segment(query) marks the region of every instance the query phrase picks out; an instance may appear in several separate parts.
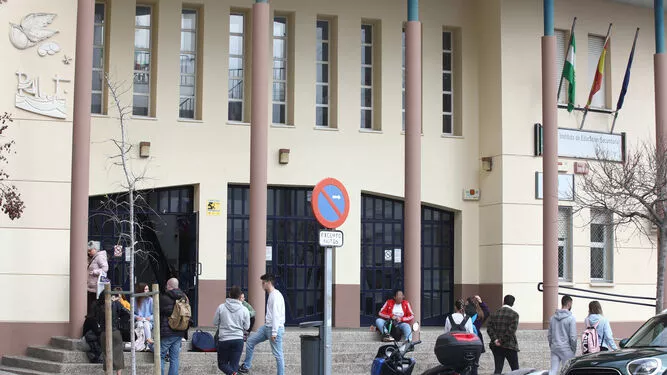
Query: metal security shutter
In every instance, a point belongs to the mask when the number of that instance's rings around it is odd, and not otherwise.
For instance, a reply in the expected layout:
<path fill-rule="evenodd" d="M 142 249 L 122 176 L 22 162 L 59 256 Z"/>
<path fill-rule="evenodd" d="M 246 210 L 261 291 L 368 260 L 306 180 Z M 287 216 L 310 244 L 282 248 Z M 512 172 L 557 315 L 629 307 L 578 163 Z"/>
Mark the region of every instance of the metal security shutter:
<path fill-rule="evenodd" d="M 587 95 L 590 91 L 597 69 L 599 59 L 604 47 L 605 38 L 603 37 L 592 35 L 588 35 L 588 64 Z M 603 77 L 600 90 L 595 94 L 591 103 L 591 107 L 606 108 L 606 83 L 605 74 Z M 609 57 L 607 55 L 606 60 L 608 61 Z M 587 96 L 585 100 L 589 100 Z"/>
<path fill-rule="evenodd" d="M 561 30 L 555 30 L 556 41 L 557 45 L 556 47 L 557 51 L 556 58 L 557 72 L 556 76 L 557 86 L 560 81 L 565 60 L 568 46 L 568 32 Z M 558 100 L 559 103 L 567 103 L 567 81 L 563 80 L 562 83 Z"/>

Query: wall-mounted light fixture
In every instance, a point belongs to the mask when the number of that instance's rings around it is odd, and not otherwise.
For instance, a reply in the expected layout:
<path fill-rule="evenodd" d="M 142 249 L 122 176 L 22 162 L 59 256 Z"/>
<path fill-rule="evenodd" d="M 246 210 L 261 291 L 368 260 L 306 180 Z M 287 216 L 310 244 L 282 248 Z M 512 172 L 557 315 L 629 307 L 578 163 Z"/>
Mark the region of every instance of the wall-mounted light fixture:
<path fill-rule="evenodd" d="M 142 141 L 139 145 L 139 156 L 142 158 L 146 158 L 150 156 L 150 148 L 151 144 L 150 142 Z"/>
<path fill-rule="evenodd" d="M 279 149 L 279 164 L 287 164 L 289 163 L 289 159 L 290 149 Z"/>
<path fill-rule="evenodd" d="M 485 171 L 492 171 L 493 167 L 493 161 L 492 157 L 482 157 L 481 159 L 482 169 Z"/>

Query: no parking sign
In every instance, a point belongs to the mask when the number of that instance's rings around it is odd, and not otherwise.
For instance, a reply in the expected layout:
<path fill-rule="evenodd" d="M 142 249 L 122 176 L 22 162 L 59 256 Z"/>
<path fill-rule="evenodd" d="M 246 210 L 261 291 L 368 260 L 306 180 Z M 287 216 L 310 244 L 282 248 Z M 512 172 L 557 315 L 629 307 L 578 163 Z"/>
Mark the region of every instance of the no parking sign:
<path fill-rule="evenodd" d="M 345 188 L 341 182 L 333 178 L 326 178 L 318 183 L 313 190 L 311 203 L 314 214 L 318 222 L 323 226 L 330 229 L 336 228 L 344 223 L 349 213 L 350 207 L 348 194 Z"/>

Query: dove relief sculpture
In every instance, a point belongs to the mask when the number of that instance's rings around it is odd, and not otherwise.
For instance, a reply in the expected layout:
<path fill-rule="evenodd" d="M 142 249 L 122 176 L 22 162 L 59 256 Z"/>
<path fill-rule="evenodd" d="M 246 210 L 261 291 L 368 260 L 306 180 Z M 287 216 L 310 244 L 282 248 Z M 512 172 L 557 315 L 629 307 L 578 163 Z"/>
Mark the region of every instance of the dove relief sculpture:
<path fill-rule="evenodd" d="M 34 46 L 54 36 L 59 31 L 45 28 L 52 23 L 57 14 L 49 13 L 32 13 L 25 16 L 19 24 L 10 23 L 9 38 L 12 44 L 18 49 L 23 50 Z M 40 56 L 46 55 L 49 51 L 57 49 L 59 52 L 59 47 L 55 48 L 48 48 L 47 53 L 40 53 Z M 57 46 L 55 42 L 49 42 L 53 44 Z M 40 52 L 46 49 L 42 48 Z"/>

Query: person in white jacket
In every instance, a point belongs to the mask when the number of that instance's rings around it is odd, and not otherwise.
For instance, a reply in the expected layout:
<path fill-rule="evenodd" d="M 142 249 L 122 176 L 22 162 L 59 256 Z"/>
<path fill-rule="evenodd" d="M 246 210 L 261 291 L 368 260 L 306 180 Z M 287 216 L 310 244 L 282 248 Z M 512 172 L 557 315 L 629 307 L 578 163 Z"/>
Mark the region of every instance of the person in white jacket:
<path fill-rule="evenodd" d="M 243 291 L 235 285 L 230 288 L 229 296 L 224 303 L 219 306 L 216 312 L 213 323 L 218 328 L 219 334 L 219 341 L 217 345 L 218 368 L 227 375 L 237 374 L 239 363 L 242 354 L 244 341 L 243 339 L 244 331 L 249 329 L 250 323 L 250 315 L 248 309 L 243 306 L 240 300 Z"/>
<path fill-rule="evenodd" d="M 260 277 L 263 288 L 268 295 L 266 310 L 265 324 L 249 336 L 246 343 L 246 356 L 244 362 L 237 372 L 248 373 L 251 367 L 254 349 L 255 346 L 263 341 L 270 340 L 273 355 L 276 359 L 277 367 L 277 375 L 284 375 L 284 358 L 282 345 L 284 332 L 285 318 L 285 304 L 283 296 L 275 287 L 275 277 L 271 274 L 267 273 Z"/>

